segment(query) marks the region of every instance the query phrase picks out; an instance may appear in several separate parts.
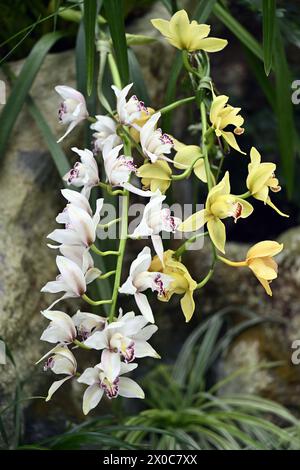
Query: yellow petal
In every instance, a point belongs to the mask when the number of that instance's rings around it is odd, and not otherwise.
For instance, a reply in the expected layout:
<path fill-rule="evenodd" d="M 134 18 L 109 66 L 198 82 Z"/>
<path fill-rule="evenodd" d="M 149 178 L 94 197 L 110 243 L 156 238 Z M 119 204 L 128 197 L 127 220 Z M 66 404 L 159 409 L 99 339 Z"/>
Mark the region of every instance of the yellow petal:
<path fill-rule="evenodd" d="M 191 232 L 199 230 L 207 221 L 209 217 L 209 215 L 206 210 L 207 209 L 203 209 L 193 214 L 189 217 L 183 222 L 181 223 L 177 229 L 178 231 L 187 232 Z"/>
<path fill-rule="evenodd" d="M 229 146 L 233 148 L 239 152 L 245 155 L 247 154 L 241 150 L 239 146 L 233 133 L 231 132 L 220 131 L 222 136 L 229 145 Z"/>
<path fill-rule="evenodd" d="M 225 195 L 230 194 L 230 186 L 229 173 L 230 172 L 226 171 L 225 175 L 219 183 L 213 187 L 209 193 L 207 198 L 206 205 L 207 210 L 210 210 L 211 207 L 217 199 L 221 196 Z"/>
<path fill-rule="evenodd" d="M 169 26 L 170 35 L 171 43 L 176 47 L 180 49 L 187 49 L 190 41 L 190 34 L 189 27 L 190 23 L 186 10 L 180 10 L 173 15 L 170 21 Z"/>
<path fill-rule="evenodd" d="M 277 266 L 276 262 L 269 257 L 265 257 L 267 258 L 257 258 L 251 259 L 248 263 L 249 268 L 251 269 L 258 278 L 264 279 L 268 281 L 275 279 L 277 276 Z"/>
<path fill-rule="evenodd" d="M 245 200 L 240 198 L 236 198 L 236 202 L 239 202 L 242 206 L 243 208 L 240 217 L 242 218 L 246 218 L 249 216 L 250 216 L 253 211 L 253 207 L 249 202 Z"/>
<path fill-rule="evenodd" d="M 198 161 L 194 167 L 194 173 L 198 179 L 205 183 L 207 183 L 207 177 L 206 172 L 204 159 L 202 159 Z"/>
<path fill-rule="evenodd" d="M 257 149 L 254 147 L 252 147 L 250 151 L 251 164 L 253 164 L 255 166 L 259 165 L 261 161 L 261 156 Z"/>
<path fill-rule="evenodd" d="M 195 145 L 181 145 L 178 150 L 174 158 L 174 164 L 175 168 L 182 168 L 182 165 L 190 166 L 193 160 L 197 158 L 197 157 L 201 157 L 202 153 L 200 147 Z"/>
<path fill-rule="evenodd" d="M 169 21 L 162 19 L 152 19 L 151 22 L 154 27 L 159 30 L 161 34 L 168 38 L 170 34 L 169 23 Z"/>
<path fill-rule="evenodd" d="M 198 41 L 194 41 L 193 40 L 192 45 L 193 43 L 195 48 L 189 50 L 203 50 L 207 52 L 216 52 L 220 51 L 225 48 L 228 43 L 228 41 L 227 40 L 211 37 L 210 38 L 200 39 Z"/>
<path fill-rule="evenodd" d="M 269 206 L 273 208 L 278 214 L 284 217 L 289 217 L 289 215 L 282 212 L 274 205 L 270 198 L 268 198 L 266 202 Z"/>
<path fill-rule="evenodd" d="M 257 243 L 250 248 L 247 253 L 247 260 L 251 258 L 254 258 L 270 256 L 274 256 L 281 252 L 283 248 L 283 244 L 279 244 L 278 242 L 269 240 L 265 240 L 258 243 Z"/>
<path fill-rule="evenodd" d="M 276 170 L 276 165 L 272 163 L 263 163 L 258 166 L 252 169 L 249 173 L 246 182 L 247 187 L 253 195 L 258 192 L 266 185 L 268 181 Z"/>
<path fill-rule="evenodd" d="M 210 119 L 211 123 L 215 126 L 220 112 L 224 107 L 228 101 L 229 99 L 229 97 L 225 95 L 220 95 L 214 99 L 213 100 L 210 111 Z"/>
<path fill-rule="evenodd" d="M 264 288 L 266 292 L 269 296 L 272 296 L 272 291 L 270 287 L 270 283 L 267 281 L 263 279 L 257 277 L 257 278 Z"/>
<path fill-rule="evenodd" d="M 167 162 L 163 161 L 157 161 L 154 163 L 147 163 L 141 166 L 137 171 L 137 176 L 141 178 L 145 178 L 163 180 L 167 180 L 167 181 L 171 180 L 171 178 L 172 172 L 170 167 Z"/>
<path fill-rule="evenodd" d="M 182 297 L 180 301 L 182 310 L 186 320 L 186 322 L 189 322 L 193 315 L 195 308 L 195 303 L 193 297 L 193 292 L 189 291 L 187 291 L 185 295 Z"/>
<path fill-rule="evenodd" d="M 208 220 L 207 225 L 210 237 L 212 241 L 217 248 L 217 249 L 223 253 L 225 253 L 226 232 L 224 223 L 219 219 L 217 217 L 213 217 Z"/>

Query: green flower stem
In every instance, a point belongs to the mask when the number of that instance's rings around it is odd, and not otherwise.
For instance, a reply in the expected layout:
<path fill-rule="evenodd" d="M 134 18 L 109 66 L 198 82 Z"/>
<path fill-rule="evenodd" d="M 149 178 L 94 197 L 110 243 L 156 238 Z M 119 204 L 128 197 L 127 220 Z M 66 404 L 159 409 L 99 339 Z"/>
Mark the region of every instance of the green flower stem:
<path fill-rule="evenodd" d="M 204 287 L 208 282 L 212 276 L 214 272 L 214 268 L 210 269 L 208 273 L 202 281 L 198 283 L 196 289 L 200 289 Z"/>
<path fill-rule="evenodd" d="M 111 304 L 112 302 L 112 300 L 111 299 L 107 300 L 101 300 L 95 301 L 91 299 L 85 294 L 83 294 L 82 297 L 82 299 L 86 301 L 88 303 L 93 306 L 97 306 L 107 304 Z"/>
<path fill-rule="evenodd" d="M 116 307 L 121 278 L 123 262 L 128 234 L 128 220 L 129 198 L 129 192 L 125 190 L 125 194 L 122 200 L 122 208 L 121 225 L 121 229 L 119 247 L 119 254 L 117 262 L 115 278 L 112 297 L 111 307 L 109 315 L 109 322 L 113 321 L 115 314 Z M 124 150 L 126 155 L 131 155 L 131 148 L 130 141 L 124 139 Z"/>
<path fill-rule="evenodd" d="M 87 350 L 91 350 L 91 348 L 87 346 L 78 340 L 76 338 L 73 342 L 73 344 L 74 344 L 80 348 Z"/>
<path fill-rule="evenodd" d="M 96 122 L 96 118 L 89 116 L 86 118 L 89 122 L 94 123 Z"/>
<path fill-rule="evenodd" d="M 191 173 L 197 161 L 204 157 L 201 156 L 197 156 L 192 163 L 185 171 L 180 174 L 176 175 L 172 175 L 171 178 L 172 180 L 177 181 L 182 180 L 190 176 Z"/>
<path fill-rule="evenodd" d="M 180 106 L 190 102 L 195 101 L 195 96 L 191 97 L 189 97 L 182 99 L 176 101 L 158 110 L 157 112 L 160 112 L 162 115 L 167 113 L 175 109 Z"/>
<path fill-rule="evenodd" d="M 189 61 L 189 56 L 187 51 L 185 50 L 183 50 L 182 53 L 182 57 L 184 66 L 187 71 L 192 74 L 197 76 L 197 77 L 201 79 L 202 78 L 198 71 L 194 68 L 191 65 Z"/>
<path fill-rule="evenodd" d="M 141 147 L 138 142 L 135 141 L 135 140 L 130 133 L 126 128 L 125 126 L 122 126 L 122 131 L 126 136 L 131 143 L 137 150 L 142 157 L 145 158 L 145 156 Z"/>
<path fill-rule="evenodd" d="M 119 251 L 103 251 L 99 250 L 94 244 L 92 245 L 91 246 L 91 250 L 96 254 L 101 256 L 105 256 L 112 255 L 117 256 L 119 255 Z"/>
<path fill-rule="evenodd" d="M 102 229 L 106 229 L 119 222 L 120 222 L 121 218 L 116 218 L 118 219 L 115 219 L 105 224 L 98 224 L 98 227 Z"/>
<path fill-rule="evenodd" d="M 240 195 L 236 195 L 236 197 L 243 199 L 249 198 L 251 196 L 251 192 L 249 191 L 246 192 Z"/>
<path fill-rule="evenodd" d="M 205 165 L 205 169 L 208 187 L 209 192 L 213 188 L 213 184 L 211 177 L 210 166 L 208 155 L 207 148 L 205 144 L 207 128 L 207 123 L 206 110 L 204 101 L 202 101 L 200 107 L 202 126 L 202 152 L 204 160 Z"/>
<path fill-rule="evenodd" d="M 108 193 L 109 194 L 114 196 L 119 195 L 124 195 L 124 190 L 119 190 L 121 189 L 116 190 L 112 190 L 112 187 L 106 183 L 100 182 L 99 181 L 98 186 L 106 190 Z"/>
<path fill-rule="evenodd" d="M 122 89 L 122 84 L 118 69 L 113 55 L 110 53 L 108 53 L 107 58 L 108 56 L 108 61 L 114 84 L 117 88 Z"/>
<path fill-rule="evenodd" d="M 188 239 L 182 244 L 179 247 L 175 252 L 174 255 L 175 258 L 180 258 L 184 252 L 189 248 L 187 247 L 196 241 L 196 240 L 200 238 L 208 235 L 208 231 L 197 234 L 193 236 Z"/>
<path fill-rule="evenodd" d="M 114 270 L 110 271 L 102 275 L 100 275 L 98 279 L 99 279 L 101 280 L 106 279 L 111 276 L 115 274 L 116 272 L 117 271 Z"/>

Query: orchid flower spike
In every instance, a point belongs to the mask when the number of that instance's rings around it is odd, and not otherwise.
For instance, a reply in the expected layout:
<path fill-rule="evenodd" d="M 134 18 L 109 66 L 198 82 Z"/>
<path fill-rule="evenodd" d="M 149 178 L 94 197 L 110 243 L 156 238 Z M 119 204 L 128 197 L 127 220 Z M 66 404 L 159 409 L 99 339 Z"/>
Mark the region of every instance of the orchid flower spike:
<path fill-rule="evenodd" d="M 118 119 L 122 125 L 133 125 L 134 121 L 141 119 L 142 115 L 142 112 L 149 113 L 144 103 L 138 99 L 136 95 L 133 95 L 127 102 L 127 96 L 129 92 L 133 85 L 132 83 L 126 86 L 121 90 L 112 84 L 112 88 L 116 96 L 117 104 L 117 109 Z"/>
<path fill-rule="evenodd" d="M 83 413 L 86 415 L 89 411 L 97 406 L 104 394 L 110 399 L 115 398 L 119 395 L 128 398 L 144 398 L 144 393 L 140 386 L 136 382 L 129 378 L 120 376 L 135 369 L 138 365 L 133 363 L 129 364 L 121 363 L 119 354 L 115 353 L 111 353 L 107 350 L 103 350 L 101 358 L 101 363 L 92 368 L 87 368 L 78 379 L 78 382 L 83 383 L 88 385 L 83 397 Z"/>
<path fill-rule="evenodd" d="M 155 250 L 163 264 L 163 254 L 164 250 L 161 236 L 159 232 L 164 231 L 174 233 L 181 222 L 179 218 L 172 216 L 169 208 L 162 208 L 162 204 L 166 197 L 158 190 L 151 198 L 148 204 L 145 206 L 142 219 L 139 225 L 135 229 L 132 235 L 132 238 L 146 237 L 150 236 Z"/>
<path fill-rule="evenodd" d="M 48 282 L 41 290 L 41 292 L 47 292 L 52 293 L 65 292 L 64 295 L 51 304 L 51 306 L 47 308 L 49 310 L 57 303 L 61 300 L 66 298 L 81 297 L 86 291 L 87 285 L 96 279 L 102 272 L 98 269 L 93 267 L 89 269 L 86 265 L 81 267 L 73 261 L 63 256 L 56 256 L 56 263 L 60 272 L 55 281 Z"/>
<path fill-rule="evenodd" d="M 38 363 L 48 357 L 48 358 L 44 366 L 44 371 L 50 369 L 53 373 L 61 375 L 67 375 L 62 379 L 54 382 L 49 389 L 46 401 L 50 400 L 55 392 L 68 380 L 72 379 L 76 374 L 77 367 L 77 363 L 75 358 L 71 351 L 64 345 L 57 345 L 37 362 Z"/>
<path fill-rule="evenodd" d="M 94 186 L 98 185 L 99 181 L 99 177 L 98 166 L 96 161 L 91 151 L 87 149 L 81 150 L 73 146 L 72 150 L 80 156 L 81 162 L 76 162 L 74 166 L 62 179 L 67 182 L 68 185 L 72 185 L 76 187 L 83 187 L 82 192 L 87 198 L 89 198 L 91 190 Z"/>
<path fill-rule="evenodd" d="M 174 143 L 171 137 L 167 134 L 163 133 L 161 129 L 156 129 L 157 123 L 161 116 L 160 112 L 153 114 L 150 118 L 142 128 L 140 132 L 140 140 L 143 152 L 146 157 L 154 164 L 157 160 L 164 160 L 173 163 L 172 160 L 165 156 L 165 154 L 169 154 L 174 146 Z"/>
<path fill-rule="evenodd" d="M 90 336 L 85 342 L 85 345 L 96 350 L 106 349 L 111 352 L 111 354 L 119 353 L 126 363 L 132 362 L 136 358 L 146 357 L 147 356 L 157 358 L 161 357 L 157 353 L 147 341 L 158 329 L 156 325 L 150 325 L 146 326 L 147 321 L 143 315 L 139 315 L 135 316 L 134 312 L 129 312 L 124 315 L 120 314 L 118 320 L 106 325 L 102 331 L 97 331 Z"/>
<path fill-rule="evenodd" d="M 56 86 L 55 91 L 62 97 L 63 101 L 59 108 L 58 114 L 60 123 L 64 124 L 64 125 L 68 124 L 67 130 L 63 136 L 58 140 L 58 143 L 62 141 L 80 122 L 88 117 L 88 113 L 84 96 L 78 91 L 73 88 L 68 86 L 63 85 L 61 86 Z"/>
<path fill-rule="evenodd" d="M 144 247 L 137 257 L 132 263 L 130 269 L 128 278 L 123 285 L 119 288 L 119 292 L 125 294 L 134 295 L 134 297 L 138 307 L 148 322 L 154 323 L 154 319 L 151 307 L 146 295 L 141 293 L 149 288 L 153 291 L 157 292 L 159 296 L 163 296 L 172 279 L 171 277 L 159 272 L 147 272 L 152 262 L 150 247 Z"/>
<path fill-rule="evenodd" d="M 122 143 L 121 138 L 117 134 L 117 124 L 115 120 L 109 116 L 101 115 L 97 115 L 95 123 L 91 124 L 90 128 L 95 131 L 96 131 L 93 135 L 94 141 L 93 146 L 94 144 L 94 153 L 102 152 L 105 144 L 108 138 L 113 138 L 113 147 Z"/>

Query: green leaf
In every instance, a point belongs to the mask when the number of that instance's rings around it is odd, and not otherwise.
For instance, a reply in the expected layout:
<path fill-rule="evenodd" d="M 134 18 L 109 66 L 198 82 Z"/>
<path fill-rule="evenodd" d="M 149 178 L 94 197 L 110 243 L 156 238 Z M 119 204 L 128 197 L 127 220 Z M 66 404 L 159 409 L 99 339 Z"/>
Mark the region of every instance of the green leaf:
<path fill-rule="evenodd" d="M 135 54 L 133 50 L 129 48 L 128 51 L 129 66 L 130 74 L 130 79 L 134 84 L 134 89 L 137 96 L 146 103 L 146 105 L 150 103 L 150 100 L 146 85 L 145 84 L 140 66 Z"/>
<path fill-rule="evenodd" d="M 119 73 L 121 78 L 122 84 L 124 86 L 128 84 L 129 78 L 129 70 L 127 48 L 124 21 L 124 8 L 123 0 L 104 0 L 103 2 L 106 16 L 109 26 L 111 36 L 114 48 L 115 55 L 118 66 Z"/>
<path fill-rule="evenodd" d="M 256 56 L 263 61 L 263 51 L 261 46 L 256 40 L 224 7 L 217 3 L 213 8 L 213 12 L 222 23 Z"/>
<path fill-rule="evenodd" d="M 60 32 L 51 32 L 42 37 L 35 45 L 25 62 L 19 75 L 14 84 L 11 92 L 0 116 L 0 156 L 3 156 L 7 144 L 12 130 L 18 115 L 24 103 L 28 93 L 46 55 L 53 45 L 65 35 Z"/>
<path fill-rule="evenodd" d="M 273 85 L 266 75 L 264 69 L 263 65 L 259 59 L 250 51 L 244 46 L 244 51 L 249 65 L 258 83 L 266 97 L 275 114 L 276 112 L 276 95 L 275 90 Z"/>
<path fill-rule="evenodd" d="M 170 71 L 168 84 L 167 86 L 166 95 L 164 103 L 164 107 L 171 103 L 175 101 L 176 91 L 176 87 L 178 82 L 179 76 L 183 67 L 182 54 L 178 51 L 174 60 L 172 67 Z M 167 114 L 163 115 L 162 122 L 162 127 L 165 132 L 170 132 L 172 121 L 171 122 L 172 116 L 172 112 Z"/>
<path fill-rule="evenodd" d="M 47 122 L 32 98 L 28 96 L 26 101 L 29 110 L 32 116 L 35 120 L 37 126 L 42 134 L 49 151 L 50 152 L 55 165 L 61 177 L 62 177 L 70 170 L 70 165 L 66 156 L 61 148 L 47 123 Z"/>
<path fill-rule="evenodd" d="M 200 23 L 205 23 L 210 15 L 217 0 L 199 0 L 198 5 L 195 10 L 193 15 L 194 19 L 198 21 Z"/>
<path fill-rule="evenodd" d="M 268 77 L 272 67 L 272 63 L 275 37 L 274 33 L 275 29 L 276 13 L 276 0 L 263 0 L 263 44 L 264 66 L 265 72 Z"/>
<path fill-rule="evenodd" d="M 97 0 L 84 0 L 84 15 L 83 15 L 85 34 L 86 58 L 87 87 L 87 94 L 91 95 L 93 87 L 94 77 L 94 71 L 95 49 L 95 33 L 97 14 Z"/>
<path fill-rule="evenodd" d="M 126 37 L 127 45 L 130 46 L 137 46 L 151 44 L 157 41 L 157 39 L 156 38 L 144 35 L 136 34 L 132 34 L 126 33 Z"/>
<path fill-rule="evenodd" d="M 276 53 L 274 56 L 274 60 L 276 83 L 275 82 L 276 92 L 276 100 L 278 127 L 278 137 L 282 168 L 285 179 L 289 197 L 291 197 L 294 186 L 295 160 L 296 144 L 296 131 L 294 123 L 293 108 L 291 97 L 291 85 L 292 79 L 286 57 L 282 36 L 277 24 L 276 31 L 276 40 L 275 38 Z"/>

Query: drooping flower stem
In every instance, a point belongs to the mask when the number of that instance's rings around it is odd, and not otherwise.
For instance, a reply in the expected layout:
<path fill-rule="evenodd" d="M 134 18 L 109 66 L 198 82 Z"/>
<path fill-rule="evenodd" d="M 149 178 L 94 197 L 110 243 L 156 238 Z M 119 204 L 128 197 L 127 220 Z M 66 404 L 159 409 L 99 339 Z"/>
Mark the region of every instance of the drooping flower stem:
<path fill-rule="evenodd" d="M 109 322 L 113 321 L 115 314 L 116 307 L 121 278 L 123 262 L 127 239 L 128 237 L 128 220 L 129 198 L 129 192 L 126 190 L 122 198 L 122 211 L 120 227 L 120 239 L 118 252 L 119 252 L 116 268 L 115 279 L 112 297 L 111 307 L 109 315 Z M 131 146 L 129 141 L 125 137 L 124 142 L 124 151 L 127 156 L 131 155 Z"/>
<path fill-rule="evenodd" d="M 94 244 L 92 245 L 91 246 L 91 250 L 96 254 L 101 256 L 105 256 L 112 255 L 117 256 L 119 255 L 119 251 L 113 251 L 111 250 L 107 251 L 103 251 L 99 250 Z"/>
<path fill-rule="evenodd" d="M 203 280 L 198 283 L 196 289 L 200 289 L 204 287 L 208 282 L 212 276 L 214 272 L 214 265 L 213 265 L 206 276 L 203 279 Z"/>
<path fill-rule="evenodd" d="M 182 180 L 190 176 L 191 173 L 194 167 L 198 160 L 199 160 L 204 157 L 201 156 L 203 155 L 196 157 L 188 168 L 180 174 L 171 176 L 172 180 L 177 181 Z"/>
<path fill-rule="evenodd" d="M 104 274 L 100 275 L 98 279 L 103 280 L 109 278 L 109 277 L 114 275 L 116 272 L 117 271 L 113 270 L 111 271 L 110 271 Z"/>
<path fill-rule="evenodd" d="M 83 294 L 82 297 L 82 299 L 86 301 L 88 303 L 93 306 L 97 306 L 107 304 L 111 304 L 112 302 L 112 300 L 111 299 L 107 300 L 99 300 L 95 301 L 91 299 L 85 294 Z"/>
<path fill-rule="evenodd" d="M 182 105 L 195 101 L 195 96 L 191 96 L 193 97 L 189 97 L 178 100 L 156 111 L 161 113 L 161 115 L 166 114 L 171 111 Z"/>

